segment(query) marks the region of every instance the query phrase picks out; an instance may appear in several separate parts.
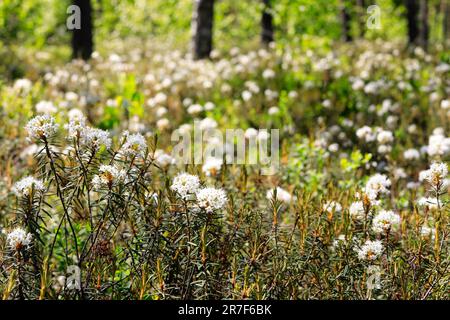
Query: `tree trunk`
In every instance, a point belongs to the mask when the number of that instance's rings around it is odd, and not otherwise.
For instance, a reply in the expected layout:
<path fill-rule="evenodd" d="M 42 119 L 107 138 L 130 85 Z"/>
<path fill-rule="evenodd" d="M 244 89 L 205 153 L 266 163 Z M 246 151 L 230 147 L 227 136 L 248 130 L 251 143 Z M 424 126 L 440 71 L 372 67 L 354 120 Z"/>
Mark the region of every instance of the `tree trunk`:
<path fill-rule="evenodd" d="M 417 45 L 417 44 L 419 37 L 419 25 L 418 21 L 419 7 L 418 0 L 405 0 L 405 6 L 407 10 L 407 15 L 408 37 L 408 41 L 409 45 Z"/>
<path fill-rule="evenodd" d="M 81 58 L 87 60 L 90 58 L 93 51 L 93 34 L 92 13 L 92 9 L 91 5 L 90 0 L 73 0 L 73 5 L 79 6 L 81 15 L 80 18 L 80 22 L 81 28 L 72 30 L 72 58 L 76 59 Z"/>
<path fill-rule="evenodd" d="M 419 42 L 420 46 L 426 50 L 428 47 L 429 38 L 429 34 L 428 9 L 428 0 L 420 0 L 420 16 L 419 14 L 420 22 L 420 31 Z"/>
<path fill-rule="evenodd" d="M 271 0 L 263 0 L 264 5 L 261 22 L 262 31 L 261 34 L 261 41 L 264 45 L 268 45 L 270 43 L 274 41 L 274 33 L 273 20 L 272 9 Z"/>
<path fill-rule="evenodd" d="M 342 31 L 342 40 L 346 42 L 348 42 L 352 41 L 351 28 L 351 16 L 350 14 L 348 5 L 347 0 L 341 0 L 341 11 Z"/>
<path fill-rule="evenodd" d="M 365 16 L 366 7 L 365 0 L 357 0 L 358 17 L 359 27 L 360 37 L 363 38 L 365 34 L 366 25 Z"/>
<path fill-rule="evenodd" d="M 450 40 L 450 1 L 448 0 L 444 0 L 443 9 L 443 36 L 445 48 L 447 48 L 448 44 L 448 43 Z"/>
<path fill-rule="evenodd" d="M 193 37 L 193 41 L 194 59 L 201 59 L 208 58 L 212 50 L 213 21 L 214 19 L 214 0 L 195 0 L 194 12 L 192 21 Z"/>

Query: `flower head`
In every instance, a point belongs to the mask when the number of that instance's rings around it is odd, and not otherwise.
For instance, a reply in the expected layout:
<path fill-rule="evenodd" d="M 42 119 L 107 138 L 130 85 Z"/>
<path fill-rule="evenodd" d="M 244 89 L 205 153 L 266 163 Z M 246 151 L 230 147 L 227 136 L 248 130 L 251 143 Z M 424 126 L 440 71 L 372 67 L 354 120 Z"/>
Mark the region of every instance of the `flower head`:
<path fill-rule="evenodd" d="M 419 178 L 419 180 L 423 181 L 424 180 L 428 181 L 429 184 L 435 188 L 443 188 L 446 182 L 446 178 L 448 174 L 448 169 L 446 164 L 444 163 L 440 163 L 434 162 L 430 167 L 430 169 L 421 172 Z"/>
<path fill-rule="evenodd" d="M 342 208 L 341 204 L 335 201 L 329 201 L 323 205 L 323 210 L 328 212 L 329 213 L 337 212 L 341 212 Z"/>
<path fill-rule="evenodd" d="M 33 191 L 38 192 L 43 192 L 45 191 L 45 187 L 42 181 L 34 178 L 35 177 L 29 176 L 24 178 L 23 178 L 17 182 L 15 184 L 12 189 L 12 190 L 18 197 L 23 196 L 29 196 Z"/>
<path fill-rule="evenodd" d="M 361 221 L 362 220 L 365 218 L 365 210 L 364 205 L 362 201 L 356 201 L 351 204 L 349 210 L 350 215 L 353 219 Z"/>
<path fill-rule="evenodd" d="M 45 114 L 46 115 L 40 115 L 35 117 L 29 121 L 25 127 L 25 131 L 26 130 L 30 139 L 45 139 L 50 137 L 56 133 L 59 125 L 55 123 L 55 119 L 49 115 Z"/>
<path fill-rule="evenodd" d="M 372 261 L 377 259 L 382 253 L 384 249 L 382 244 L 381 241 L 377 240 L 373 241 L 368 240 L 359 248 L 355 249 L 360 260 Z"/>
<path fill-rule="evenodd" d="M 372 230 L 376 233 L 380 234 L 381 233 L 386 233 L 397 228 L 399 226 L 400 222 L 400 216 L 392 211 L 388 210 L 382 210 L 379 214 L 374 217 L 373 221 Z"/>
<path fill-rule="evenodd" d="M 194 175 L 192 175 L 185 173 L 179 173 L 174 179 L 170 189 L 178 193 L 179 196 L 183 199 L 188 199 L 189 195 L 193 194 L 199 189 L 200 185 L 200 181 L 198 177 Z"/>
<path fill-rule="evenodd" d="M 280 187 L 276 187 L 276 188 L 268 190 L 266 194 L 266 198 L 269 200 L 273 199 L 275 190 L 276 190 L 276 199 L 287 204 L 288 204 L 291 202 L 292 198 L 291 194 L 287 191 L 283 189 Z"/>
<path fill-rule="evenodd" d="M 384 175 L 378 173 L 369 178 L 369 179 L 366 184 L 365 191 L 366 195 L 367 194 L 373 193 L 377 195 L 382 194 L 387 194 L 389 191 L 388 187 L 389 188 L 391 184 L 390 180 Z"/>
<path fill-rule="evenodd" d="M 125 170 L 119 169 L 117 167 L 109 165 L 101 165 L 99 169 L 99 174 L 95 176 L 92 181 L 94 188 L 99 189 L 105 186 L 110 189 L 115 186 L 125 181 L 126 175 Z"/>
<path fill-rule="evenodd" d="M 11 231 L 7 236 L 7 242 L 10 248 L 15 250 L 20 251 L 22 248 L 27 247 L 31 244 L 32 236 L 31 234 L 26 232 L 26 231 L 19 227 Z"/>
<path fill-rule="evenodd" d="M 142 135 L 138 133 L 134 134 L 130 134 L 130 133 L 126 131 L 123 135 L 125 139 L 125 141 L 120 150 L 120 154 L 121 153 L 126 156 L 140 156 L 144 157 L 147 149 L 147 144 L 145 139 Z"/>
<path fill-rule="evenodd" d="M 101 129 L 95 128 L 87 127 L 82 131 L 81 138 L 81 145 L 92 150 L 97 153 L 101 146 L 105 146 L 108 150 L 111 146 L 112 141 L 109 136 L 109 132 Z"/>
<path fill-rule="evenodd" d="M 212 188 L 208 187 L 209 188 L 204 188 L 200 190 L 196 193 L 197 203 L 198 206 L 203 209 L 207 212 L 211 212 L 215 210 L 218 210 L 224 207 L 227 202 L 227 197 L 225 191 L 221 189 Z"/>
<path fill-rule="evenodd" d="M 176 162 L 174 158 L 168 154 L 167 154 L 161 150 L 156 150 L 154 155 L 155 161 L 160 167 L 165 168 L 166 168 L 170 165 L 175 164 L 175 162 Z"/>
<path fill-rule="evenodd" d="M 83 132 L 86 130 L 86 120 L 83 115 L 82 117 L 78 117 L 70 119 L 69 123 L 64 126 L 65 130 L 66 128 L 68 132 L 68 137 L 71 138 L 81 137 L 82 135 L 87 133 Z"/>
<path fill-rule="evenodd" d="M 220 171 L 223 163 L 223 160 L 218 158 L 212 157 L 208 157 L 210 158 L 207 158 L 203 166 L 202 167 L 202 171 L 208 176 L 213 176 L 217 175 Z"/>

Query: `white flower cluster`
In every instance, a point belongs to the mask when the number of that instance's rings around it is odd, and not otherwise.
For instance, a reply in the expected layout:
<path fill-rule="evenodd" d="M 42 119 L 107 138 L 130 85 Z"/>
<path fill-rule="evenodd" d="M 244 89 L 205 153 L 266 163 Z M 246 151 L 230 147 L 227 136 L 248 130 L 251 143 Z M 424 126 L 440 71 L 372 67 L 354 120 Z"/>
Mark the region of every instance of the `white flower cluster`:
<path fill-rule="evenodd" d="M 197 176 L 186 173 L 180 173 L 175 177 L 173 182 L 170 188 L 178 194 L 182 199 L 187 200 L 195 195 L 197 207 L 197 209 L 202 209 L 209 213 L 223 208 L 228 201 L 227 196 L 224 190 L 210 187 L 200 189 L 200 182 Z"/>
<path fill-rule="evenodd" d="M 355 201 L 350 205 L 349 212 L 351 217 L 356 220 L 360 221 L 365 219 L 365 210 L 364 205 L 362 201 Z"/>
<path fill-rule="evenodd" d="M 421 229 L 421 236 L 426 239 L 431 238 L 429 239 L 434 240 L 435 236 L 436 229 L 434 228 L 428 227 L 430 226 L 423 225 Z"/>
<path fill-rule="evenodd" d="M 170 188 L 178 194 L 182 199 L 186 200 L 192 195 L 196 193 L 200 186 L 200 182 L 198 177 L 194 175 L 191 175 L 187 173 L 179 173 L 174 179 L 172 184 Z"/>
<path fill-rule="evenodd" d="M 139 156 L 144 157 L 147 149 L 147 144 L 145 139 L 142 135 L 138 133 L 134 134 L 130 134 L 129 132 L 125 131 L 123 134 L 125 141 L 122 146 L 120 150 L 120 153 L 125 156 Z"/>
<path fill-rule="evenodd" d="M 200 190 L 196 193 L 197 203 L 199 207 L 209 213 L 222 208 L 226 205 L 227 201 L 227 196 L 224 190 L 208 187 Z"/>
<path fill-rule="evenodd" d="M 379 257 L 380 257 L 384 249 L 383 245 L 382 245 L 381 241 L 377 240 L 374 241 L 368 240 L 359 248 L 354 249 L 357 253 L 358 257 L 360 260 L 371 261 L 375 260 Z"/>
<path fill-rule="evenodd" d="M 448 168 L 446 164 L 441 162 L 441 163 L 434 162 L 436 163 L 432 163 L 429 169 L 420 172 L 419 179 L 421 181 L 427 181 L 433 188 L 437 188 L 441 189 L 446 187 L 447 181 L 446 179 L 448 174 Z"/>
<path fill-rule="evenodd" d="M 80 141 L 81 145 L 92 150 L 96 153 L 103 145 L 108 149 L 111 147 L 112 141 L 109 136 L 109 132 L 101 129 L 95 128 L 87 127 L 82 130 L 81 137 Z"/>
<path fill-rule="evenodd" d="M 400 216 L 392 211 L 390 210 L 381 210 L 374 218 L 372 224 L 372 229 L 375 233 L 379 234 L 383 233 L 387 233 L 393 230 L 397 229 L 400 223 Z"/>
<path fill-rule="evenodd" d="M 28 196 L 32 193 L 33 189 L 36 192 L 40 192 L 40 193 L 45 191 L 45 187 L 42 181 L 34 178 L 35 177 L 29 176 L 24 178 L 23 178 L 14 184 L 12 190 L 18 197 L 23 196 Z"/>
<path fill-rule="evenodd" d="M 374 197 L 375 199 L 378 195 L 382 194 L 386 194 L 389 193 L 389 188 L 391 184 L 390 180 L 384 175 L 378 173 L 369 178 L 369 179 L 366 184 L 364 192 L 367 195 L 371 198 Z"/>
<path fill-rule="evenodd" d="M 27 131 L 29 139 L 40 139 L 49 138 L 57 132 L 59 125 L 55 123 L 55 119 L 49 115 L 45 114 L 46 115 L 40 115 L 33 118 L 29 121 L 25 127 L 26 132 Z"/>
<path fill-rule="evenodd" d="M 276 200 L 289 204 L 290 203 L 292 199 L 292 195 L 287 191 L 283 189 L 280 187 L 276 187 Z M 275 189 L 271 189 L 266 192 L 266 197 L 268 200 L 272 200 L 274 196 Z"/>
<path fill-rule="evenodd" d="M 36 104 L 35 109 L 36 107 L 36 112 L 40 113 L 49 114 L 56 113 L 58 110 L 51 101 L 49 101 L 43 100 Z"/>
<path fill-rule="evenodd" d="M 417 202 L 417 204 L 421 207 L 425 207 L 429 209 L 433 210 L 438 208 L 438 202 L 436 198 L 428 197 L 421 197 Z"/>
<path fill-rule="evenodd" d="M 84 116 L 80 116 L 82 117 L 78 117 L 72 118 L 70 119 L 68 125 L 67 123 L 64 127 L 68 132 L 68 136 L 69 138 L 73 138 L 82 137 L 83 134 L 85 134 L 86 126 L 86 120 Z"/>
<path fill-rule="evenodd" d="M 171 165 L 175 164 L 176 160 L 173 157 L 161 150 L 156 150 L 154 155 L 154 159 L 156 163 L 156 164 L 162 168 L 166 168 Z"/>
<path fill-rule="evenodd" d="M 32 235 L 21 228 L 19 227 L 11 231 L 7 236 L 7 242 L 10 248 L 16 250 L 20 250 L 24 247 L 28 247 L 31 243 L 32 239 Z"/>
<path fill-rule="evenodd" d="M 212 157 L 208 157 L 205 161 L 204 165 L 202 167 L 202 171 L 208 176 L 216 176 L 220 171 L 223 164 L 223 160 L 219 158 Z"/>
<path fill-rule="evenodd" d="M 329 201 L 323 205 L 323 210 L 329 213 L 333 213 L 334 212 L 338 213 L 341 212 L 342 208 L 341 204 L 335 201 Z"/>
<path fill-rule="evenodd" d="M 379 127 L 372 128 L 368 126 L 364 126 L 356 130 L 356 136 L 361 140 L 367 143 L 377 141 L 378 145 L 378 153 L 383 154 L 389 153 L 392 149 L 391 143 L 392 144 L 394 140 L 393 132 L 386 130 Z"/>
<path fill-rule="evenodd" d="M 126 176 L 126 172 L 122 169 L 118 169 L 117 167 L 109 165 L 101 165 L 99 169 L 99 174 L 94 176 L 92 180 L 93 185 L 95 189 L 99 189 L 106 186 L 110 189 L 119 184 L 125 181 Z"/>
<path fill-rule="evenodd" d="M 428 145 L 426 148 L 428 155 L 432 157 L 440 156 L 441 157 L 447 155 L 450 151 L 450 137 L 445 137 L 443 131 L 444 130 L 439 130 L 440 128 L 434 130 L 433 134 L 429 137 Z"/>

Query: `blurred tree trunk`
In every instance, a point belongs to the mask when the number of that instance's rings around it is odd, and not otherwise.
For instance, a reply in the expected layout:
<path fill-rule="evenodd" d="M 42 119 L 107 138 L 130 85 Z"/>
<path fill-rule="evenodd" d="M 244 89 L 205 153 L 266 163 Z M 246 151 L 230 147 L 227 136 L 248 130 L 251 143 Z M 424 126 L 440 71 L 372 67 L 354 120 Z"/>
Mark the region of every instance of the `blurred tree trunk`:
<path fill-rule="evenodd" d="M 195 0 L 194 12 L 192 21 L 193 37 L 193 41 L 194 59 L 201 59 L 208 58 L 212 50 L 213 21 L 214 19 L 214 0 Z"/>
<path fill-rule="evenodd" d="M 274 33 L 273 20 L 272 7 L 271 0 L 263 0 L 264 7 L 263 10 L 261 22 L 262 31 L 261 34 L 261 40 L 263 44 L 267 45 L 272 42 L 274 41 Z"/>
<path fill-rule="evenodd" d="M 442 9 L 443 15 L 443 36 L 445 48 L 447 48 L 448 44 L 450 40 L 450 1 L 448 0 L 444 0 L 443 3 L 443 11 Z"/>
<path fill-rule="evenodd" d="M 341 0 L 341 12 L 342 32 L 342 40 L 346 42 L 349 42 L 353 40 L 351 34 L 351 16 L 349 10 L 349 5 L 347 0 Z"/>
<path fill-rule="evenodd" d="M 78 6 L 80 9 L 81 14 L 80 18 L 81 24 L 81 28 L 72 30 L 72 59 L 81 58 L 85 60 L 89 59 L 93 51 L 93 34 L 92 13 L 92 9 L 91 5 L 90 0 L 73 0 L 71 4 Z"/>
<path fill-rule="evenodd" d="M 408 37 L 408 41 L 409 45 L 416 45 L 418 41 L 419 37 L 419 25 L 418 21 L 419 9 L 419 5 L 418 0 L 405 0 L 405 6 L 407 10 L 407 15 Z"/>
<path fill-rule="evenodd" d="M 426 50 L 428 47 L 429 38 L 429 34 L 428 7 L 428 0 L 420 0 L 420 13 L 419 17 L 420 21 L 419 44 L 420 46 Z"/>
<path fill-rule="evenodd" d="M 358 19 L 360 36 L 362 38 L 364 38 L 366 25 L 365 16 L 366 7 L 365 0 L 357 0 Z"/>

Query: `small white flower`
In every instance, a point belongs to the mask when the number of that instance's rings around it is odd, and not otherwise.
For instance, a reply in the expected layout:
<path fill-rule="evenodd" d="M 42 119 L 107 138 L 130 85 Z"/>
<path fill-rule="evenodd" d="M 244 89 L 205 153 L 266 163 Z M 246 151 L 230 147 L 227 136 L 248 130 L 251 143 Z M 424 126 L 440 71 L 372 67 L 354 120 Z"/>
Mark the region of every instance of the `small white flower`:
<path fill-rule="evenodd" d="M 366 142 L 371 142 L 375 141 L 376 137 L 376 135 L 371 128 L 367 126 L 362 126 L 364 127 L 359 128 L 356 132 L 357 137 L 362 140 Z"/>
<path fill-rule="evenodd" d="M 392 143 L 394 139 L 393 135 L 391 131 L 382 130 L 378 132 L 377 137 L 377 142 L 381 144 L 387 144 Z"/>
<path fill-rule="evenodd" d="M 216 176 L 220 171 L 223 164 L 223 160 L 219 158 L 213 157 L 208 157 L 205 161 L 204 165 L 202 167 L 202 171 L 208 176 Z"/>
<path fill-rule="evenodd" d="M 55 119 L 48 115 L 41 115 L 31 119 L 25 127 L 25 129 L 28 133 L 28 137 L 31 139 L 40 139 L 49 138 L 57 132 L 59 125 L 55 123 Z"/>
<path fill-rule="evenodd" d="M 200 181 L 198 177 L 194 175 L 191 175 L 187 173 L 179 173 L 174 179 L 172 184 L 170 188 L 174 191 L 177 192 L 180 197 L 185 200 L 189 198 L 189 196 L 193 194 L 199 189 L 200 185 Z"/>
<path fill-rule="evenodd" d="M 380 234 L 381 233 L 385 233 L 397 229 L 400 223 L 400 216 L 392 211 L 382 210 L 379 214 L 374 217 L 372 226 L 372 230 L 376 233 Z"/>
<path fill-rule="evenodd" d="M 28 247 L 31 243 L 32 239 L 32 235 L 21 228 L 19 227 L 11 231 L 7 236 L 7 242 L 10 248 L 16 250 L 20 250 L 24 247 Z"/>
<path fill-rule="evenodd" d="M 214 119 L 208 118 L 203 118 L 199 123 L 199 129 L 203 131 L 206 131 L 217 128 L 218 124 L 217 123 Z"/>
<path fill-rule="evenodd" d="M 129 134 L 128 132 L 124 132 L 123 137 L 124 135 L 125 141 L 120 150 L 120 153 L 126 156 L 139 156 L 144 157 L 147 148 L 147 144 L 145 139 L 142 135 L 138 133 L 134 134 Z"/>
<path fill-rule="evenodd" d="M 428 145 L 426 150 L 429 156 L 433 157 L 438 156 L 444 156 L 450 153 L 450 138 L 444 136 L 443 132 L 437 131 L 435 130 L 431 136 L 429 138 Z"/>
<path fill-rule="evenodd" d="M 227 201 L 227 197 L 225 191 L 221 189 L 211 188 L 204 188 L 196 192 L 197 204 L 198 206 L 203 209 L 207 212 L 212 212 L 221 209 L 226 205 Z"/>
<path fill-rule="evenodd" d="M 112 141 L 109 136 L 109 132 L 101 129 L 96 128 L 86 127 L 82 132 L 80 141 L 81 145 L 92 150 L 97 153 L 101 146 L 105 146 L 108 150 L 111 146 Z"/>
<path fill-rule="evenodd" d="M 280 110 L 279 109 L 278 107 L 272 107 L 268 109 L 268 114 L 270 115 L 274 115 L 278 114 Z"/>
<path fill-rule="evenodd" d="M 277 187 L 276 190 L 276 198 L 277 200 L 285 203 L 288 204 L 291 202 L 292 198 L 291 194 L 287 191 L 281 188 L 282 187 Z M 266 192 L 266 197 L 268 200 L 272 200 L 274 196 L 275 189 L 271 189 Z"/>
<path fill-rule="evenodd" d="M 70 119 L 69 123 L 64 126 L 64 127 L 68 132 L 68 137 L 71 138 L 81 137 L 83 133 L 86 128 L 86 120 L 83 115 L 83 117 L 79 117 L 71 119 Z"/>
<path fill-rule="evenodd" d="M 441 103 L 441 108 L 445 110 L 450 108 L 450 99 L 445 99 L 447 100 L 442 100 Z"/>
<path fill-rule="evenodd" d="M 414 149 L 409 149 L 405 151 L 404 151 L 403 155 L 406 161 L 407 160 L 416 160 L 420 159 L 420 152 L 418 150 Z"/>
<path fill-rule="evenodd" d="M 391 184 L 390 180 L 384 175 L 378 173 L 369 178 L 369 179 L 366 184 L 365 191 L 366 193 L 370 193 L 372 192 L 378 195 L 379 194 L 385 194 L 389 193 L 389 188 Z"/>
<path fill-rule="evenodd" d="M 36 107 L 36 112 L 41 113 L 49 114 L 56 113 L 58 110 L 51 101 L 47 101 L 43 100 L 36 104 L 35 109 Z"/>
<path fill-rule="evenodd" d="M 360 260 L 372 261 L 378 259 L 376 258 L 380 257 L 384 249 L 382 244 L 381 241 L 377 240 L 373 241 L 367 240 L 364 245 L 360 248 L 355 249 Z"/>
<path fill-rule="evenodd" d="M 162 131 L 170 127 L 170 121 L 166 118 L 161 118 L 163 119 L 159 119 L 156 123 L 157 128 Z"/>
<path fill-rule="evenodd" d="M 329 213 L 330 213 L 337 212 L 335 213 L 341 212 L 342 208 L 341 204 L 335 201 L 329 201 L 323 205 L 323 210 Z"/>
<path fill-rule="evenodd" d="M 331 249 L 333 250 L 340 246 L 341 245 L 345 245 L 347 241 L 345 235 L 341 234 L 335 239 L 333 241 Z"/>
<path fill-rule="evenodd" d="M 35 177 L 29 176 L 28 176 L 15 183 L 15 184 L 12 189 L 12 190 L 18 197 L 23 196 L 29 196 L 33 190 L 36 192 L 41 193 L 45 191 L 45 187 L 42 181 L 34 178 Z"/>
<path fill-rule="evenodd" d="M 254 128 L 248 128 L 245 132 L 245 138 L 249 139 L 253 139 L 257 137 L 258 135 L 258 130 L 257 130 Z"/>
<path fill-rule="evenodd" d="M 109 165 L 101 165 L 99 169 L 99 174 L 94 176 L 92 180 L 95 189 L 99 189 L 103 187 L 107 187 L 110 189 L 119 184 L 125 181 L 126 175 L 125 170 L 119 169 L 117 167 Z"/>
<path fill-rule="evenodd" d="M 421 197 L 417 202 L 418 206 L 423 207 L 425 207 L 431 210 L 434 210 L 438 208 L 438 203 L 436 198 L 426 197 Z"/>
<path fill-rule="evenodd" d="M 435 188 L 445 188 L 446 180 L 446 178 L 448 174 L 448 169 L 446 164 L 441 162 L 442 163 L 438 163 L 436 162 L 431 164 L 430 169 L 423 171 L 420 172 L 419 176 L 419 180 L 422 181 L 426 180 L 429 183 Z"/>
<path fill-rule="evenodd" d="M 23 93 L 26 93 L 30 91 L 32 87 L 33 84 L 32 83 L 29 79 L 23 78 L 25 79 L 19 79 L 15 81 L 14 86 L 13 85 L 14 90 L 19 91 Z"/>
<path fill-rule="evenodd" d="M 171 156 L 167 154 L 161 150 L 156 150 L 154 155 L 155 161 L 158 165 L 159 166 L 163 168 L 167 168 L 169 166 L 173 164 L 175 164 L 175 159 Z"/>
<path fill-rule="evenodd" d="M 362 201 L 356 201 L 351 204 L 349 210 L 350 216 L 354 219 L 360 221 L 365 219 L 365 211 L 364 206 Z"/>
<path fill-rule="evenodd" d="M 432 238 L 430 239 L 434 241 L 436 229 L 434 228 L 429 227 L 425 225 L 423 225 L 421 229 L 421 236 L 426 239 Z"/>
<path fill-rule="evenodd" d="M 192 115 L 197 114 L 203 111 L 203 107 L 199 104 L 193 104 L 188 107 L 187 112 Z"/>
<path fill-rule="evenodd" d="M 204 106 L 204 110 L 209 111 L 214 110 L 215 106 L 215 104 L 211 102 L 206 102 Z"/>

